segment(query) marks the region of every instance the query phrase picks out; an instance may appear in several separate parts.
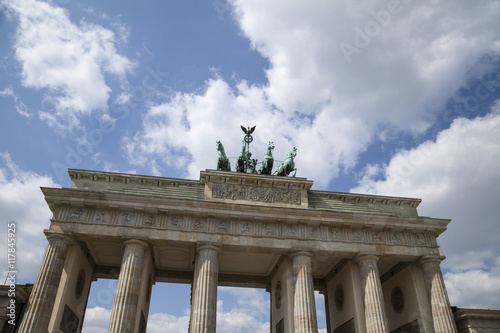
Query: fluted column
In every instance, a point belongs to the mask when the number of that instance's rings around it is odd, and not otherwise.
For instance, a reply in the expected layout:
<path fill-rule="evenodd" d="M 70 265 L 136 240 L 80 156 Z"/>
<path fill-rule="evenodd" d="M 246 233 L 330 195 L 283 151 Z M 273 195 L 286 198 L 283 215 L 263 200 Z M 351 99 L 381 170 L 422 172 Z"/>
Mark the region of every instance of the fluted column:
<path fill-rule="evenodd" d="M 146 242 L 132 239 L 124 242 L 125 248 L 119 275 L 117 287 L 114 300 L 108 329 L 108 333 L 124 333 L 133 332 L 134 328 L 139 296 L 141 273 L 143 266 L 145 252 L 148 246 Z"/>
<path fill-rule="evenodd" d="M 34 286 L 29 298 L 28 307 L 19 328 L 19 332 L 26 333 L 47 332 L 50 319 L 53 309 L 62 272 L 64 267 L 65 259 L 69 245 L 73 243 L 73 239 L 70 236 L 62 234 L 50 234 L 47 236 L 48 242 L 44 255 Z"/>
<path fill-rule="evenodd" d="M 378 256 L 369 254 L 365 255 L 359 255 L 356 259 L 360 269 L 360 276 L 362 292 L 364 301 L 366 328 L 366 333 L 384 333 L 388 332 L 388 326 L 382 289 L 379 274 L 378 265 L 377 267 Z"/>
<path fill-rule="evenodd" d="M 191 333 L 215 333 L 216 328 L 217 306 L 218 265 L 218 259 L 221 249 L 212 245 L 201 245 L 197 250 L 194 271 L 192 290 L 192 296 L 189 331 Z"/>
<path fill-rule="evenodd" d="M 440 256 L 425 256 L 419 261 L 422 269 L 427 295 L 430 303 L 434 329 L 435 333 L 457 332 L 457 329 L 451 309 L 440 266 L 440 262 L 446 257 Z"/>
<path fill-rule="evenodd" d="M 312 254 L 308 252 L 297 252 L 291 254 L 293 266 L 294 282 L 294 328 L 296 333 L 318 333 L 313 283 L 312 270 Z"/>

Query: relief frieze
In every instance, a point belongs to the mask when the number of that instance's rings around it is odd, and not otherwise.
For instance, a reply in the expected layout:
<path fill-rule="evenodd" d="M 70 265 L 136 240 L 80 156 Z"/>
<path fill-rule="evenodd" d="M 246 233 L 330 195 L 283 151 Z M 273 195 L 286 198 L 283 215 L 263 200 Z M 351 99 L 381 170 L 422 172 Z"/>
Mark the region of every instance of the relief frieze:
<path fill-rule="evenodd" d="M 101 211 L 99 210 L 94 212 L 93 218 L 92 222 L 97 223 L 101 223 L 105 224 L 109 222 L 109 212 L 105 211 Z"/>
<path fill-rule="evenodd" d="M 424 234 L 422 233 L 415 233 L 414 236 L 414 240 L 416 245 L 424 245 L 426 244 Z"/>
<path fill-rule="evenodd" d="M 372 238 L 374 242 L 381 243 L 385 241 L 384 232 L 382 231 L 374 231 L 372 235 Z"/>
<path fill-rule="evenodd" d="M 123 212 L 120 214 L 119 223 L 119 224 L 128 225 L 135 225 L 136 223 L 137 214 L 129 212 Z"/>
<path fill-rule="evenodd" d="M 240 234 L 244 235 L 248 235 L 253 233 L 252 230 L 252 224 L 248 222 L 242 222 L 240 225 Z"/>
<path fill-rule="evenodd" d="M 275 231 L 275 225 L 271 223 L 263 223 L 262 228 L 262 234 L 266 236 L 269 236 L 274 235 Z"/>
<path fill-rule="evenodd" d="M 229 231 L 229 221 L 223 220 L 218 220 L 216 223 L 216 232 L 219 233 L 228 233 Z"/>
<path fill-rule="evenodd" d="M 146 226 L 150 226 L 151 227 L 156 226 L 157 219 L 155 215 L 146 215 L 144 219 L 144 223 L 142 223 Z"/>
<path fill-rule="evenodd" d="M 307 234 L 308 238 L 313 239 L 318 239 L 319 237 L 320 231 L 318 227 L 316 226 L 309 226 Z"/>
<path fill-rule="evenodd" d="M 297 226 L 293 224 L 287 224 L 286 227 L 286 235 L 290 237 L 296 237 L 298 233 Z"/>
<path fill-rule="evenodd" d="M 404 236 L 405 235 L 401 232 L 393 232 L 391 235 L 391 241 L 395 244 L 400 245 L 405 243 Z"/>
<path fill-rule="evenodd" d="M 250 201 L 272 203 L 276 203 L 296 205 L 301 205 L 301 194 L 300 190 L 277 188 L 267 188 L 248 186 L 220 184 L 213 184 L 212 189 L 212 197 L 220 199 L 241 200 Z"/>
<path fill-rule="evenodd" d="M 192 229 L 199 231 L 206 231 L 207 227 L 207 222 L 204 220 L 200 218 L 194 218 L 192 222 Z"/>
<path fill-rule="evenodd" d="M 352 231 L 352 236 L 354 241 L 364 241 L 365 239 L 363 230 L 360 228 L 353 228 Z"/>
<path fill-rule="evenodd" d="M 190 230 L 195 232 L 217 234 L 232 234 L 236 236 L 257 236 L 283 238 L 321 240 L 335 242 L 342 242 L 371 243 L 406 246 L 431 247 L 437 246 L 435 236 L 429 233 L 388 230 L 375 230 L 352 226 L 347 228 L 335 225 L 310 225 L 306 223 L 278 223 L 274 221 L 234 221 L 224 218 L 211 218 L 179 214 L 174 215 L 166 214 L 156 214 L 140 212 L 130 212 L 115 210 L 64 207 L 61 213 L 68 222 L 87 222 L 97 224 L 111 225 L 118 224 L 124 226 L 135 227 L 139 226 L 162 229 Z"/>
<path fill-rule="evenodd" d="M 330 235 L 333 240 L 342 240 L 343 236 L 342 235 L 342 228 L 332 227 L 328 230 L 330 230 Z"/>
<path fill-rule="evenodd" d="M 69 213 L 69 215 L 68 220 L 73 221 L 82 221 L 85 211 L 83 208 L 75 208 L 77 209 L 72 209 Z"/>
<path fill-rule="evenodd" d="M 183 221 L 182 216 L 173 215 L 175 216 L 170 216 L 168 219 L 168 226 L 176 229 L 183 228 Z"/>

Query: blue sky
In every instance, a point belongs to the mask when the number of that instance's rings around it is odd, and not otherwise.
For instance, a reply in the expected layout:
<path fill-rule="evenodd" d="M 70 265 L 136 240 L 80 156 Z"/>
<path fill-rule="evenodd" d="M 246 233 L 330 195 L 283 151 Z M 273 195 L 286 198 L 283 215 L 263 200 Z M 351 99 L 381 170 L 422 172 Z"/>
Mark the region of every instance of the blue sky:
<path fill-rule="evenodd" d="M 424 199 L 418 210 L 421 215 L 454 219 L 440 239 L 441 252 L 448 257 L 442 264 L 451 301 L 456 306 L 500 309 L 500 262 L 499 258 L 500 138 L 500 1 L 286 1 L 277 0 L 151 1 L 143 2 L 2 0 L 0 7 L 0 220 L 4 223 L 15 221 L 19 224 L 20 282 L 33 282 L 46 242 L 41 231 L 49 225 L 50 213 L 39 190 L 39 186 L 68 187 L 67 167 L 197 179 L 201 170 L 216 168 L 215 140 L 222 140 L 229 156 L 237 156 L 243 133 L 238 126 L 257 126 L 251 151 L 261 160 L 269 140 L 275 143 L 274 157 L 282 161 L 291 147 L 297 147 L 297 175 L 314 181 L 313 189 L 415 197 Z M 263 291 L 221 288 L 219 292 L 219 331 L 233 332 L 244 325 L 266 332 L 268 294 Z M 156 284 L 148 331 L 159 332 L 167 319 L 170 332 L 185 332 L 189 295 L 189 287 Z M 93 289 L 86 318 L 87 329 L 106 331 L 113 281 L 99 281 Z M 164 298 L 176 299 L 175 304 L 165 305 Z M 324 316 L 318 315 L 324 329 Z"/>

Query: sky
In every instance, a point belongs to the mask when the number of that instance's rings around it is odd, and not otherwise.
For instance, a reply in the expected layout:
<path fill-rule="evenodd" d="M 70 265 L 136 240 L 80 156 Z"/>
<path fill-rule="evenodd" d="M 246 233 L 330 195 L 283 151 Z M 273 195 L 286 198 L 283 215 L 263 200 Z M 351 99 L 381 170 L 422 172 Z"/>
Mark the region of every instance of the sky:
<path fill-rule="evenodd" d="M 87 1 L 0 0 L 0 203 L 1 239 L 7 239 L 7 224 L 13 220 L 17 224 L 18 283 L 34 282 L 47 241 L 41 230 L 49 227 L 51 215 L 39 187 L 70 187 L 68 168 L 132 173 L 199 180 L 199 171 L 216 168 L 216 140 L 220 140 L 234 163 L 244 135 L 239 126 L 256 126 L 250 150 L 261 160 L 268 142 L 275 142 L 274 159 L 282 162 L 291 148 L 296 147 L 297 176 L 315 181 L 312 189 L 422 198 L 418 211 L 422 216 L 452 219 L 447 231 L 438 238 L 441 253 L 448 258 L 441 264 L 451 304 L 463 308 L 500 309 L 500 120 L 500 1 L 433 0 L 413 1 L 408 0 L 310 1 L 287 0 Z M 268 332 L 269 298 L 265 290 L 218 288 L 218 332 Z M 157 283 L 154 287 L 147 332 L 186 332 L 189 318 L 189 286 Z M 116 281 L 100 280 L 93 283 L 83 331 L 106 332 Z M 326 332 L 322 296 L 317 295 L 319 332 Z M 0 262 L 1 275 L 7 275 L 6 260 Z"/>

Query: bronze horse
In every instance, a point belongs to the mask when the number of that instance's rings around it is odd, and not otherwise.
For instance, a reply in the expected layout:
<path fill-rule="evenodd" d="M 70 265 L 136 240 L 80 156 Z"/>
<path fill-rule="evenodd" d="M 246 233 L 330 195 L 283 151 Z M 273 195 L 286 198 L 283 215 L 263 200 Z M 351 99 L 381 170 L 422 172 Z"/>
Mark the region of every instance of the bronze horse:
<path fill-rule="evenodd" d="M 274 159 L 272 155 L 272 151 L 275 147 L 273 142 L 269 141 L 269 143 L 267 147 L 267 150 L 258 173 L 262 174 L 271 175 L 272 170 L 274 161 Z"/>
<path fill-rule="evenodd" d="M 218 154 L 219 155 L 217 161 L 217 170 L 222 171 L 231 171 L 230 161 L 226 155 L 224 148 L 221 142 L 217 141 L 216 143 Z"/>
<path fill-rule="evenodd" d="M 278 166 L 277 170 L 273 173 L 276 175 L 281 176 L 287 176 L 293 171 L 295 171 L 292 177 L 296 177 L 295 176 L 297 172 L 297 168 L 295 168 L 295 165 L 293 160 L 297 153 L 297 149 L 294 147 L 287 155 L 285 162 Z"/>

